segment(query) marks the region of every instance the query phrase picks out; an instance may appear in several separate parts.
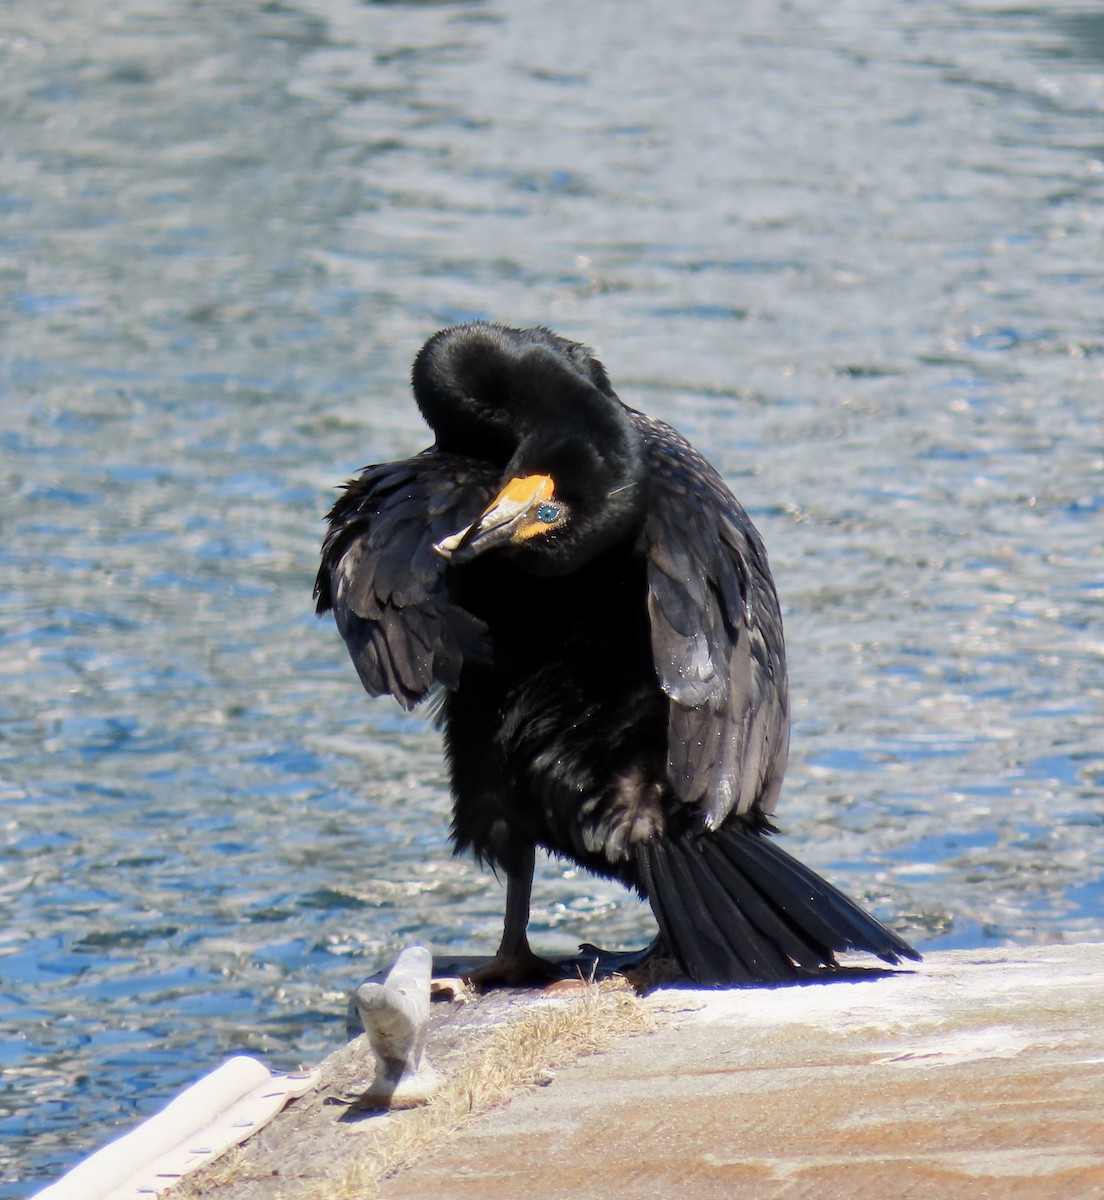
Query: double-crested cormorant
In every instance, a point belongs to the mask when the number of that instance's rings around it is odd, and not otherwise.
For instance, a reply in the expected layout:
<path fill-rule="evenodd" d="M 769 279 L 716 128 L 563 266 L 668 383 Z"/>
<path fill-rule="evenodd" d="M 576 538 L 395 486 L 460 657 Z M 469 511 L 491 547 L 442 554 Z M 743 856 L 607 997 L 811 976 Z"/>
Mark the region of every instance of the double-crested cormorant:
<path fill-rule="evenodd" d="M 347 485 L 331 512 L 315 591 L 319 614 L 331 609 L 366 691 L 391 695 L 408 710 L 438 687 L 454 801 L 453 842 L 507 875 L 505 932 L 495 960 L 476 974 L 477 982 L 517 982 L 548 971 L 526 940 L 536 846 L 631 886 L 648 899 L 660 928 L 655 950 L 669 952 L 693 980 L 709 985 L 786 980 L 836 967 L 835 951 L 862 949 L 892 963 L 917 952 L 830 884 L 778 848 L 768 837 L 788 752 L 789 720 L 782 623 L 763 543 L 747 515 L 710 464 L 674 429 L 622 404 L 590 349 L 548 331 L 477 322 L 440 331 L 425 344 L 413 364 L 414 396 L 437 441 L 412 459 L 369 467 Z"/>

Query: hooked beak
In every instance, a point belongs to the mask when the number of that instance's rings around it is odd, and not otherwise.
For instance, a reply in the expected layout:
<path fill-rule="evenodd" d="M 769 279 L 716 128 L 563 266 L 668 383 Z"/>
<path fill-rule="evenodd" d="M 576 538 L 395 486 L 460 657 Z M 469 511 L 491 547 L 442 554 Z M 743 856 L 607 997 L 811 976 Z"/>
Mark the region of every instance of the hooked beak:
<path fill-rule="evenodd" d="M 455 564 L 466 562 L 488 549 L 517 539 L 520 530 L 528 524 L 533 506 L 553 496 L 553 482 L 549 476 L 527 476 L 513 479 L 508 483 L 476 522 L 434 544 L 433 549 L 444 558 Z"/>

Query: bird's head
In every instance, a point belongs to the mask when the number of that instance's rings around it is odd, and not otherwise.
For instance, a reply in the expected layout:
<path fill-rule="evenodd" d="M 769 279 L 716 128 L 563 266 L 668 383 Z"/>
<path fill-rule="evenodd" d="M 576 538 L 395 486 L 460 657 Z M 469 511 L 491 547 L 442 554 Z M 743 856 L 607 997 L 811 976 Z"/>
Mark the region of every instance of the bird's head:
<path fill-rule="evenodd" d="M 541 466 L 516 465 L 506 469 L 500 488 L 479 516 L 469 525 L 439 540 L 433 548 L 453 565 L 462 565 L 489 551 L 506 556 L 525 569 L 537 575 L 561 575 L 573 571 L 613 545 L 634 536 L 643 513 L 645 481 L 634 456 L 627 461 L 618 455 L 612 463 L 588 443 L 569 442 L 546 449 L 538 456 Z"/>
<path fill-rule="evenodd" d="M 530 475 L 510 479 L 476 521 L 435 544 L 434 549 L 441 555 L 456 563 L 462 563 L 493 547 L 526 542 L 535 538 L 542 538 L 564 525 L 571 518 L 568 505 L 555 497 L 555 483 L 549 475 Z"/>
<path fill-rule="evenodd" d="M 496 462 L 503 468 L 498 489 L 476 521 L 438 540 L 434 550 L 455 565 L 462 565 L 489 551 L 506 556 L 525 570 L 541 575 L 566 575 L 615 544 L 635 536 L 643 517 L 646 487 L 642 438 L 629 410 L 617 398 L 602 367 L 585 348 L 542 329 L 521 330 L 478 324 L 443 332 L 427 343 L 414 367 L 415 395 L 438 435 L 438 449 Z"/>

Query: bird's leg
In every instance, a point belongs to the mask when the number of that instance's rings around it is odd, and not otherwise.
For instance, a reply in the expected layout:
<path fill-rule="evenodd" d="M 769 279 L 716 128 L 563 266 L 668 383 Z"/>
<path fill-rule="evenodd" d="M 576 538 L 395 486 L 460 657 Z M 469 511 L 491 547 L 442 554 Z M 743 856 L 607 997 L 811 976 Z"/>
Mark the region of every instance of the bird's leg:
<path fill-rule="evenodd" d="M 534 847 L 527 846 L 515 857 L 507 869 L 506 898 L 504 930 L 499 948 L 494 959 L 468 973 L 466 977 L 471 984 L 480 987 L 495 984 L 513 986 L 559 978 L 564 974 L 555 964 L 534 954 L 529 946 L 527 934 L 535 859 Z"/>

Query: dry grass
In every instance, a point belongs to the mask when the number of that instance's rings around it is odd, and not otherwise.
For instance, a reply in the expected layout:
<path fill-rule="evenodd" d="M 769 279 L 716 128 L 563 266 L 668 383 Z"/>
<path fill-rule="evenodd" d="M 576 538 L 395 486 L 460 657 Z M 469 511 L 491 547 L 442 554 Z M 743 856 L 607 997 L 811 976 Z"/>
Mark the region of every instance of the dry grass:
<path fill-rule="evenodd" d="M 200 1200 L 215 1190 L 230 1187 L 242 1179 L 245 1154 L 242 1146 L 236 1146 L 211 1163 L 203 1166 L 170 1188 L 172 1200 Z"/>
<path fill-rule="evenodd" d="M 295 1200 L 365 1200 L 378 1194 L 381 1180 L 441 1141 L 471 1117 L 505 1103 L 518 1090 L 549 1081 L 551 1071 L 604 1048 L 625 1034 L 645 1032 L 654 1026 L 654 1018 L 626 983 L 617 980 L 584 986 L 579 992 L 533 1010 L 486 1035 L 461 1070 L 448 1079 L 428 1105 L 387 1116 L 365 1152 L 357 1138 L 357 1158 L 334 1171 L 330 1178 L 295 1192 Z"/>

